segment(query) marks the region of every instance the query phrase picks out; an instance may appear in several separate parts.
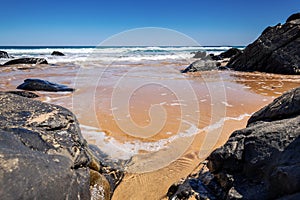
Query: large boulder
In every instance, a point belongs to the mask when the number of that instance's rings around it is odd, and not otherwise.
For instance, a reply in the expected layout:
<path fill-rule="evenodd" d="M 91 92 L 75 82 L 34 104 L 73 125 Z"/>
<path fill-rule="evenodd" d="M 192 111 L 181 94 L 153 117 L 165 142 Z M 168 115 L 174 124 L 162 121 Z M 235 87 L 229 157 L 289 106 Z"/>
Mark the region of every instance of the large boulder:
<path fill-rule="evenodd" d="M 269 27 L 265 29 L 259 38 L 251 44 L 246 47 L 243 53 L 233 57 L 227 65 L 229 67 L 239 71 L 257 71 L 273 73 L 286 74 L 300 74 L 300 24 L 299 13 L 297 13 L 288 18 L 287 22 L 283 25 L 279 24 L 273 27 Z"/>
<path fill-rule="evenodd" d="M 61 52 L 57 51 L 54 51 L 50 54 L 53 56 L 64 56 L 66 55 Z"/>
<path fill-rule="evenodd" d="M 274 100 L 274 102 L 254 114 L 248 122 L 247 128 L 236 131 L 232 134 L 226 144 L 220 148 L 216 149 L 207 159 L 207 168 L 206 172 L 200 171 L 194 176 L 188 177 L 183 183 L 172 186 L 169 191 L 169 197 L 171 198 L 185 194 L 194 195 L 198 198 L 219 199 L 255 199 L 259 200 L 268 199 L 298 199 L 300 192 L 300 110 L 300 88 L 297 88 Z"/>
<path fill-rule="evenodd" d="M 189 65 L 186 69 L 182 70 L 181 69 L 181 73 L 193 72 L 202 71 L 209 71 L 217 69 L 217 63 L 215 61 L 209 60 L 200 60 L 196 61 Z"/>
<path fill-rule="evenodd" d="M 45 80 L 37 79 L 26 79 L 22 84 L 17 87 L 17 89 L 27 90 L 32 91 L 45 91 L 56 92 L 63 91 L 72 92 L 75 90 L 72 88 L 70 88 L 64 85 L 53 83 Z"/>
<path fill-rule="evenodd" d="M 8 53 L 4 51 L 0 51 L 0 58 L 9 58 L 9 57 Z"/>
<path fill-rule="evenodd" d="M 3 64 L 5 65 L 3 66 L 8 65 L 24 64 L 48 64 L 47 60 L 43 58 L 20 58 L 18 59 L 14 59 L 9 61 Z"/>
<path fill-rule="evenodd" d="M 86 141 L 81 135 L 77 119 L 71 112 L 62 107 L 45 103 L 14 94 L 2 92 L 0 92 L 0 186 L 0 195 L 2 200 L 23 199 L 90 199 L 92 193 L 94 198 L 103 199 L 109 199 L 111 195 L 112 191 L 110 184 L 105 176 L 109 172 L 103 172 L 103 167 L 89 148 Z"/>

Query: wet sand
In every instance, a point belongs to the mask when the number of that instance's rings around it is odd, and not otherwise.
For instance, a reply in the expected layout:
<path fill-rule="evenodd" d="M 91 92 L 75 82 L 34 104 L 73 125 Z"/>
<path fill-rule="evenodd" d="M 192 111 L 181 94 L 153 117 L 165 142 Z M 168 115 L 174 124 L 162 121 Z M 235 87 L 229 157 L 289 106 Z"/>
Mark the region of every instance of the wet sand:
<path fill-rule="evenodd" d="M 82 132 L 88 141 L 99 146 L 111 158 L 128 160 L 127 165 L 123 167 L 126 173 L 123 180 L 114 193 L 113 199 L 163 199 L 170 185 L 192 172 L 198 165 L 211 151 L 225 143 L 231 133 L 246 126 L 247 120 L 251 114 L 269 103 L 284 92 L 299 86 L 300 82 L 298 76 L 292 76 L 224 71 L 201 72 L 184 75 L 178 72 L 184 64 L 161 63 L 156 65 L 147 66 L 140 64 L 104 67 L 95 69 L 94 67 L 80 68 L 76 65 L 37 66 L 33 68 L 24 66 L 22 70 L 14 68 L 1 68 L 0 77 L 0 90 L 13 90 L 27 78 L 40 78 L 77 88 L 74 94 L 68 93 L 59 93 L 37 92 L 40 96 L 40 100 L 64 106 L 72 110 L 76 115 L 83 126 Z"/>

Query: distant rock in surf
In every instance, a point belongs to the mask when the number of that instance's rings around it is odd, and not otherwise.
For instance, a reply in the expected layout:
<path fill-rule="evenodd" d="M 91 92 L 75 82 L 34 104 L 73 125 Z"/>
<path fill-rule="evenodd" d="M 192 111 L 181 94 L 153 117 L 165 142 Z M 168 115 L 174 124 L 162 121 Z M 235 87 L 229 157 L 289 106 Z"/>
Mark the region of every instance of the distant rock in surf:
<path fill-rule="evenodd" d="M 47 60 L 43 58 L 21 58 L 17 59 L 14 59 L 9 61 L 4 64 L 4 66 L 7 65 L 24 64 L 48 64 Z"/>
<path fill-rule="evenodd" d="M 168 195 L 169 199 L 187 199 L 191 196 L 196 196 L 196 199 L 218 199 L 222 200 L 235 199 L 255 199 L 259 200 L 270 199 L 299 199 L 300 195 L 300 159 L 299 155 L 300 151 L 300 87 L 290 91 L 277 98 L 270 104 L 259 111 L 252 115 L 248 122 L 247 128 L 233 132 L 226 144 L 212 152 L 207 159 L 209 161 L 196 173 L 191 175 L 179 183 L 172 185 L 169 190 Z"/>
<path fill-rule="evenodd" d="M 291 15 L 283 25 L 279 24 L 273 27 L 267 27 L 263 32 L 259 38 L 251 44 L 246 47 L 243 53 L 236 56 L 231 59 L 227 66 L 235 70 L 240 71 L 256 71 L 273 73 L 284 74 L 300 74 L 300 12 L 295 14 Z"/>
<path fill-rule="evenodd" d="M 186 69 L 180 71 L 183 73 L 193 72 L 202 71 L 208 71 L 220 69 L 218 70 L 224 70 L 229 69 L 223 65 L 222 64 L 221 62 L 223 61 L 227 62 L 227 60 L 225 59 L 233 57 L 241 53 L 242 51 L 236 48 L 232 48 L 224 52 L 219 55 L 209 54 L 208 56 L 207 53 L 204 51 L 200 51 L 196 52 L 193 58 L 200 58 L 200 60 L 196 61 L 189 65 Z M 217 61 L 222 61 L 220 62 L 215 62 Z"/>
<path fill-rule="evenodd" d="M 45 80 L 37 79 L 26 79 L 22 84 L 17 87 L 17 89 L 27 90 L 32 91 L 44 91 L 55 92 L 64 91 L 73 92 L 75 89 L 67 87 L 67 86 L 50 82 Z"/>
<path fill-rule="evenodd" d="M 193 58 L 199 58 L 203 60 L 210 59 L 209 54 L 208 56 L 206 51 L 199 51 L 197 52 L 192 52 L 196 55 L 193 56 Z"/>
<path fill-rule="evenodd" d="M 53 56 L 64 56 L 66 55 L 61 52 L 57 51 L 54 51 L 50 54 Z"/>
<path fill-rule="evenodd" d="M 7 52 L 3 51 L 0 51 L 0 58 L 10 58 Z"/>

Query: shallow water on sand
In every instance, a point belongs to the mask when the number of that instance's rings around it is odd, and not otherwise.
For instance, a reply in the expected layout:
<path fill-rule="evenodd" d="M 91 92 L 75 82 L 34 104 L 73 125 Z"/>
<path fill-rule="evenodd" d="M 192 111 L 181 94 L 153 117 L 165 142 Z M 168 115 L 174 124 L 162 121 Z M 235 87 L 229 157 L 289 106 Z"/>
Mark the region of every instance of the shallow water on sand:
<path fill-rule="evenodd" d="M 81 123 L 82 133 L 89 142 L 99 146 L 108 159 L 117 161 L 126 160 L 126 165 L 119 167 L 127 172 L 125 177 L 114 193 L 113 199 L 162 199 L 171 184 L 188 175 L 211 151 L 225 142 L 234 130 L 244 128 L 248 119 L 251 114 L 269 103 L 284 92 L 300 85 L 299 76 L 290 76 L 259 73 L 250 73 L 227 71 L 216 71 L 193 73 L 188 75 L 179 73 L 179 70 L 190 63 L 182 60 L 177 62 L 139 63 L 118 63 L 107 66 L 96 65 L 92 63 L 86 63 L 80 67 L 74 64 L 58 64 L 50 66 L 18 66 L 0 69 L 0 90 L 13 90 L 27 78 L 39 78 L 77 88 L 73 94 L 62 92 L 58 93 L 36 92 L 41 95 L 40 100 L 67 107 L 75 113 Z"/>

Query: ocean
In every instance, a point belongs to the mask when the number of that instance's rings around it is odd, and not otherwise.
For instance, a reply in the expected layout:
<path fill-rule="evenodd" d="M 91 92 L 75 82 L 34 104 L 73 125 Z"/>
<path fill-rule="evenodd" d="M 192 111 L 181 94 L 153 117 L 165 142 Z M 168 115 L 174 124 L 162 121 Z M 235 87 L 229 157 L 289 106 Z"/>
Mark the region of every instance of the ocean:
<path fill-rule="evenodd" d="M 79 62 L 83 62 L 87 60 L 91 60 L 96 61 L 99 63 L 108 63 L 118 58 L 118 61 L 128 62 L 149 61 L 171 61 L 191 58 L 193 55 L 190 53 L 200 51 L 205 51 L 209 54 L 218 54 L 233 47 L 230 46 L 211 46 L 195 47 L 191 46 L 161 47 L 141 47 L 137 46 L 123 47 L 100 46 L 96 47 L 90 46 L 0 46 L 0 49 L 8 52 L 12 56 L 16 58 L 29 57 L 39 57 L 46 58 L 50 64 L 61 63 Z M 61 57 L 55 56 L 51 56 L 52 51 L 59 51 L 63 52 L 66 56 Z M 3 64 L 7 59 L 2 59 L 0 64 Z M 241 49 L 245 48 L 242 46 L 233 46 Z"/>

